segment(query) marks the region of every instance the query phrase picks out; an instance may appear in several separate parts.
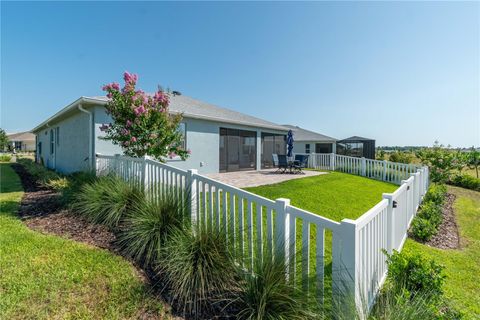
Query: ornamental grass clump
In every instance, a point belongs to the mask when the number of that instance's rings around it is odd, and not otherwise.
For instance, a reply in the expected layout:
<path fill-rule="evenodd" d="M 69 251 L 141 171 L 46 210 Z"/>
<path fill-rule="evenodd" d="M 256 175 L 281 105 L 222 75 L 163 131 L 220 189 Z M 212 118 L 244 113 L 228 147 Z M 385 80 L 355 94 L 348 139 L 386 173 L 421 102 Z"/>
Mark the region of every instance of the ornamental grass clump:
<path fill-rule="evenodd" d="M 319 315 L 314 310 L 309 302 L 309 295 L 297 289 L 286 281 L 286 265 L 284 259 L 275 259 L 271 256 L 265 256 L 262 262 L 258 263 L 254 269 L 253 273 L 246 271 L 241 272 L 244 279 L 240 282 L 238 295 L 234 303 L 237 310 L 237 318 L 245 320 L 290 320 L 316 319 Z"/>
<path fill-rule="evenodd" d="M 163 247 L 168 238 L 175 231 L 179 230 L 181 231 L 188 227 L 189 214 L 187 202 L 188 197 L 177 197 L 175 193 L 169 193 L 159 199 L 147 199 L 134 203 L 124 219 L 124 226 L 118 236 L 118 244 L 123 252 L 145 267 L 152 267 L 159 259 Z"/>
<path fill-rule="evenodd" d="M 161 262 L 158 266 L 159 276 L 165 279 L 166 286 L 170 291 L 173 305 L 186 316 L 195 318 L 216 313 L 220 310 L 222 305 L 227 302 L 227 298 L 236 286 L 236 275 L 234 262 L 227 244 L 227 239 L 223 231 L 209 230 L 202 228 L 193 227 L 193 229 L 180 229 L 173 232 L 163 249 Z"/>
<path fill-rule="evenodd" d="M 144 192 L 138 188 L 126 182 L 118 176 L 111 175 L 99 178 L 91 184 L 85 184 L 77 195 L 73 206 L 73 210 L 84 217 L 88 220 L 98 224 L 102 224 L 115 231 L 129 210 L 131 210 L 134 204 L 144 199 Z"/>

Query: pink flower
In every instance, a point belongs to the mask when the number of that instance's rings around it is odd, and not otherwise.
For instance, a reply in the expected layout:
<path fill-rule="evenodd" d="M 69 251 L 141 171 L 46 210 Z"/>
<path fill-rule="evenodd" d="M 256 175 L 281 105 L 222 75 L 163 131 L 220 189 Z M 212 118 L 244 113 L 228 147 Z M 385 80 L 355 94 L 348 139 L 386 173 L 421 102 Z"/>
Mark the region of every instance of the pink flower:
<path fill-rule="evenodd" d="M 126 127 L 131 127 L 132 123 L 130 120 L 127 120 L 126 123 Z"/>
<path fill-rule="evenodd" d="M 170 160 L 171 159 L 175 157 L 176 157 L 176 153 L 174 152 L 170 152 L 169 155 Z"/>
<path fill-rule="evenodd" d="M 121 130 L 121 132 L 123 135 L 127 135 L 131 132 L 130 131 L 124 128 Z"/>
<path fill-rule="evenodd" d="M 134 109 L 134 112 L 136 116 L 138 116 L 146 112 L 146 110 L 144 106 L 142 105 Z"/>
<path fill-rule="evenodd" d="M 118 91 L 120 88 L 119 84 L 115 82 L 108 84 L 103 86 L 102 89 L 104 91 L 108 91 L 113 90 Z"/>
<path fill-rule="evenodd" d="M 130 140 L 132 142 L 136 142 L 137 140 L 137 138 L 133 136 L 132 136 Z"/>
<path fill-rule="evenodd" d="M 131 74 L 127 71 L 125 71 L 124 74 L 124 79 L 125 83 L 134 84 L 137 82 L 138 78 L 139 77 L 135 74 Z"/>
<path fill-rule="evenodd" d="M 191 154 L 191 150 L 189 148 L 187 151 L 187 154 Z"/>

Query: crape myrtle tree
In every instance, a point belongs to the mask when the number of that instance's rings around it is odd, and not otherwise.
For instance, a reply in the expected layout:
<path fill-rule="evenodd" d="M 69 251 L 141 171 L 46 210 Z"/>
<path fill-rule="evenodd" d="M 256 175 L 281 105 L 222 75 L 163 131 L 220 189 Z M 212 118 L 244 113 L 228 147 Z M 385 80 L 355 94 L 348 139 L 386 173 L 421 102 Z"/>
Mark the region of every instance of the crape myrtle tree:
<path fill-rule="evenodd" d="M 160 89 L 153 95 L 148 95 L 143 91 L 136 88 L 138 76 L 125 71 L 124 76 L 124 87 L 120 88 L 119 84 L 115 82 L 102 86 L 109 100 L 106 106 L 106 111 L 112 117 L 113 123 L 102 125 L 101 130 L 107 133 L 103 139 L 110 140 L 115 144 L 121 146 L 125 155 L 136 157 L 141 157 L 147 155 L 151 156 L 163 162 L 168 158 L 179 156 L 183 161 L 189 156 L 190 152 L 182 147 L 183 135 L 178 129 L 179 124 L 182 119 L 182 114 L 169 114 L 169 94 Z"/>
<path fill-rule="evenodd" d="M 426 148 L 421 150 L 416 153 L 416 156 L 420 159 L 422 163 L 429 166 L 430 172 L 430 176 L 433 182 L 442 183 L 446 183 L 450 178 L 452 174 L 455 170 L 459 170 L 463 167 L 462 159 L 458 151 L 452 151 L 435 141 L 434 146 L 430 148 Z"/>

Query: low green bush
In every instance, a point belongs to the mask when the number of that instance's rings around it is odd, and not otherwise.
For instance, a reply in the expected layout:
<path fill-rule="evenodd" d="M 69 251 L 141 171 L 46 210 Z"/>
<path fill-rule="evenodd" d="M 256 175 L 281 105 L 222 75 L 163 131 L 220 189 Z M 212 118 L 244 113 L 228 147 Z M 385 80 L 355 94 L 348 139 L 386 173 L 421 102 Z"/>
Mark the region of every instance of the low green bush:
<path fill-rule="evenodd" d="M 432 184 L 426 194 L 423 200 L 425 202 L 433 202 L 439 205 L 443 204 L 445 199 L 445 196 L 447 192 L 446 186 L 443 184 Z"/>
<path fill-rule="evenodd" d="M 174 194 L 169 194 L 162 198 L 155 200 L 142 200 L 133 204 L 124 221 L 124 227 L 120 232 L 118 236 L 118 244 L 122 252 L 131 257 L 142 265 L 151 266 L 158 261 L 161 251 L 167 239 L 174 231 L 179 230 L 188 226 L 189 212 L 187 202 L 174 196 Z"/>
<path fill-rule="evenodd" d="M 437 229 L 430 221 L 419 217 L 417 217 L 412 221 L 412 225 L 410 231 L 411 236 L 415 239 L 423 242 L 428 241 L 436 234 L 438 230 Z"/>
<path fill-rule="evenodd" d="M 67 184 L 64 176 L 41 165 L 36 163 L 30 159 L 23 158 L 16 161 L 22 165 L 25 169 L 41 186 L 49 188 L 53 188 L 58 191 L 61 191 Z"/>
<path fill-rule="evenodd" d="M 1 155 L 0 156 L 0 162 L 10 162 L 12 158 L 12 156 L 8 154 L 3 154 Z"/>
<path fill-rule="evenodd" d="M 390 281 L 414 294 L 420 293 L 422 294 L 426 294 L 434 298 L 439 297 L 444 293 L 442 287 L 446 277 L 443 272 L 444 267 L 438 264 L 433 260 L 428 260 L 419 254 L 414 254 L 394 251 L 391 255 L 387 255 L 388 273 L 389 281 Z"/>
<path fill-rule="evenodd" d="M 480 191 L 480 179 L 467 174 L 457 174 L 459 175 L 455 175 L 451 180 L 450 178 L 449 184 L 460 187 L 477 191 Z"/>
<path fill-rule="evenodd" d="M 436 203 L 431 201 L 428 201 L 423 203 L 417 214 L 418 217 L 429 221 L 430 225 L 431 224 L 436 230 L 440 224 L 441 224 L 443 219 L 442 216 L 442 207 Z"/>
<path fill-rule="evenodd" d="M 189 228 L 182 230 L 177 230 L 172 233 L 162 250 L 162 261 L 157 267 L 159 276 L 164 278 L 166 285 L 170 290 L 173 304 L 187 316 L 197 318 L 203 315 L 214 313 L 219 307 L 222 302 L 227 302 L 227 297 L 236 285 L 236 268 L 227 244 L 226 235 L 220 231 L 210 230 L 206 231 L 205 228 Z"/>
<path fill-rule="evenodd" d="M 92 183 L 83 185 L 75 198 L 72 208 L 75 212 L 83 216 L 88 220 L 96 223 L 105 225 L 111 229 L 116 230 L 122 220 L 130 209 L 138 202 L 144 199 L 144 192 L 138 188 L 131 185 L 119 177 L 112 175 L 98 178 Z"/>

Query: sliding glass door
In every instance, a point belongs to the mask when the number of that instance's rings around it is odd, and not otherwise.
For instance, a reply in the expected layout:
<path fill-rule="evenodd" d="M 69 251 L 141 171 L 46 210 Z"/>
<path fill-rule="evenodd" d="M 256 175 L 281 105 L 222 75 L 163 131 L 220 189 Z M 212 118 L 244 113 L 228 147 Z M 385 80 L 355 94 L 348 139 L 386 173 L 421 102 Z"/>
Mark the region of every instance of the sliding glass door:
<path fill-rule="evenodd" d="M 220 144 L 219 148 L 220 156 L 220 172 L 225 172 L 245 170 L 254 170 L 256 167 L 256 132 L 236 129 L 220 128 Z"/>
<path fill-rule="evenodd" d="M 273 166 L 272 154 L 274 153 L 283 155 L 286 154 L 286 135 L 280 134 L 266 133 L 262 132 L 262 157 L 261 159 L 262 169 L 272 168 Z"/>

